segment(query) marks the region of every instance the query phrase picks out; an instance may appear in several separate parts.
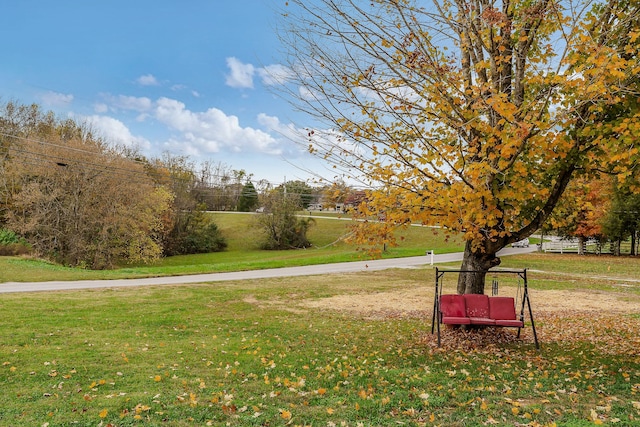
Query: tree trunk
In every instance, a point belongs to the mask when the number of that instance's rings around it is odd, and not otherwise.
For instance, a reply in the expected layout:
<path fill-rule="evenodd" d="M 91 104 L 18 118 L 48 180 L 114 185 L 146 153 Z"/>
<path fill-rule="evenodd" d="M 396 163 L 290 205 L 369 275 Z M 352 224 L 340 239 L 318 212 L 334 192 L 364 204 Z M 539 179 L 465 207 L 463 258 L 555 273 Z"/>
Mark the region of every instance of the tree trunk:
<path fill-rule="evenodd" d="M 578 239 L 578 255 L 585 255 L 586 241 L 584 237 L 583 236 L 579 236 Z"/>
<path fill-rule="evenodd" d="M 500 248 L 491 245 L 491 247 L 478 247 L 474 252 L 471 240 L 466 242 L 466 244 L 461 270 L 464 271 L 459 277 L 457 287 L 458 294 L 484 294 L 485 277 L 487 272 L 490 268 L 500 265 L 500 258 L 496 257 L 496 253 Z"/>

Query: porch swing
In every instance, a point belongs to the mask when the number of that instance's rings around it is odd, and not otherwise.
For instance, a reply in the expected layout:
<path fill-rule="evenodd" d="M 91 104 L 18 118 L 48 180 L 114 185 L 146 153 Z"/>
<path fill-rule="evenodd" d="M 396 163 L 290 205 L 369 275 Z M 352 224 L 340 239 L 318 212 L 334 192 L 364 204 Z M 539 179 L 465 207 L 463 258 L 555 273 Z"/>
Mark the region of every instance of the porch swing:
<path fill-rule="evenodd" d="M 444 278 L 446 274 L 479 274 L 475 271 L 453 270 L 435 268 L 435 290 L 431 334 L 437 329 L 438 346 L 441 347 L 441 340 L 440 325 L 478 325 L 496 327 L 513 327 L 518 329 L 517 335 L 519 339 L 521 330 L 525 325 L 525 304 L 527 306 L 536 349 L 540 348 L 535 327 L 528 290 L 527 275 L 527 270 L 490 270 L 486 273 L 492 276 L 491 296 L 483 294 L 443 294 Z M 506 274 L 516 275 L 519 279 L 515 298 L 502 296 L 498 296 L 499 288 L 498 276 Z M 519 314 L 516 316 L 516 309 L 519 305 Z"/>

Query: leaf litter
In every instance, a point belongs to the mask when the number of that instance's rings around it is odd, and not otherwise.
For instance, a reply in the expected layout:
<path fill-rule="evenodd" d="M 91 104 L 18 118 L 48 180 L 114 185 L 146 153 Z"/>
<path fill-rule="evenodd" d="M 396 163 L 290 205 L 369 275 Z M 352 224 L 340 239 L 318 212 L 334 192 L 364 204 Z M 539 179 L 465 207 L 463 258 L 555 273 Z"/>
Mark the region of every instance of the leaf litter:
<path fill-rule="evenodd" d="M 531 290 L 530 295 L 538 339 L 541 343 L 560 342 L 586 342 L 598 347 L 604 354 L 617 354 L 640 355 L 640 300 L 640 296 L 626 293 L 589 290 Z M 279 306 L 299 313 L 303 309 L 331 310 L 373 320 L 410 319 L 424 319 L 425 328 L 419 339 L 420 343 L 434 350 L 438 351 L 437 336 L 431 333 L 431 326 L 433 303 L 433 288 L 428 286 L 369 293 L 346 294 L 317 299 L 304 299 L 295 304 L 278 300 L 259 302 L 263 304 Z M 534 343 L 534 338 L 528 313 L 525 309 L 525 325 L 518 338 L 517 329 L 492 327 L 479 329 L 449 328 L 442 325 L 440 350 L 474 351 L 479 349 L 490 350 L 497 346 L 521 343 Z M 515 289 L 505 288 L 505 295 L 515 295 Z M 258 304 L 257 300 L 249 298 L 245 301 Z"/>

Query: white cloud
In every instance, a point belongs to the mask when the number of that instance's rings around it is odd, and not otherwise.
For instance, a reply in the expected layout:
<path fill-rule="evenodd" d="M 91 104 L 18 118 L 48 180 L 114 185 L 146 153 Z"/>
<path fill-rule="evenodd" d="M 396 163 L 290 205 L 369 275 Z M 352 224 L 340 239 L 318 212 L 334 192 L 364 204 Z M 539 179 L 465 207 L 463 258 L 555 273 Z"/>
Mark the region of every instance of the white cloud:
<path fill-rule="evenodd" d="M 139 84 L 143 86 L 158 86 L 159 82 L 157 81 L 156 77 L 151 74 L 147 74 L 139 77 L 136 81 Z"/>
<path fill-rule="evenodd" d="M 86 118 L 95 128 L 103 132 L 108 139 L 114 142 L 127 145 L 134 145 L 142 149 L 161 149 L 155 147 L 146 139 L 134 136 L 124 123 L 117 119 L 108 116 L 109 112 L 117 113 L 136 112 L 135 118 L 138 122 L 154 120 L 156 125 L 166 127 L 169 135 L 164 137 L 164 149 L 194 156 L 216 153 L 239 153 L 244 156 L 285 156 L 297 158 L 306 151 L 305 130 L 297 128 L 292 124 L 282 123 L 277 117 L 264 114 L 258 115 L 256 127 L 243 126 L 237 116 L 227 114 L 218 108 L 209 108 L 203 111 L 192 111 L 181 101 L 165 97 L 154 100 L 144 97 L 102 95 L 107 102 L 93 106 L 97 114 Z"/>
<path fill-rule="evenodd" d="M 244 63 L 234 57 L 229 57 L 226 60 L 230 73 L 226 75 L 226 84 L 231 87 L 238 88 L 248 88 L 252 89 L 254 85 L 253 79 L 256 74 L 260 77 L 263 84 L 269 86 L 282 85 L 288 82 L 294 75 L 293 71 L 289 68 L 280 64 L 274 64 L 263 67 L 256 67 L 252 64 Z"/>
<path fill-rule="evenodd" d="M 42 102 L 46 105 L 53 106 L 65 106 L 70 104 L 74 100 L 74 96 L 71 94 L 64 94 L 52 91 L 49 91 L 41 95 Z"/>
<path fill-rule="evenodd" d="M 142 137 L 134 136 L 130 131 L 125 124 L 118 120 L 111 117 L 100 115 L 94 115 L 85 117 L 85 120 L 101 133 L 105 138 L 111 142 L 124 145 L 128 147 L 136 147 L 144 150 L 148 149 L 152 146 L 149 141 Z"/>
<path fill-rule="evenodd" d="M 131 110 L 142 113 L 150 111 L 153 107 L 153 101 L 146 97 L 139 97 L 119 95 L 120 96 L 115 96 L 108 94 L 103 94 L 103 96 L 106 100 L 109 105 L 114 109 Z"/>
<path fill-rule="evenodd" d="M 184 103 L 166 98 L 160 98 L 157 102 L 154 118 L 182 134 L 178 137 L 174 136 L 169 144 L 175 147 L 179 145 L 183 151 L 192 153 L 196 152 L 215 153 L 223 150 L 235 152 L 259 152 L 269 154 L 278 154 L 282 153 L 281 142 L 266 132 L 249 127 L 242 127 L 237 117 L 227 115 L 219 109 L 211 108 L 203 112 L 193 112 L 187 109 Z"/>
<path fill-rule="evenodd" d="M 286 83 L 289 79 L 293 77 L 293 71 L 289 68 L 283 65 L 277 64 L 273 64 L 256 70 L 262 79 L 263 84 L 270 86 L 277 85 L 282 85 Z"/>
<path fill-rule="evenodd" d="M 236 58 L 234 57 L 229 57 L 226 61 L 231 73 L 226 75 L 226 84 L 231 87 L 238 88 L 253 88 L 253 78 L 255 71 L 255 67 L 251 64 L 245 64 Z"/>
<path fill-rule="evenodd" d="M 148 118 L 150 117 L 150 114 L 144 113 L 137 115 L 135 119 L 138 122 L 143 122 Z"/>
<path fill-rule="evenodd" d="M 283 154 L 292 158 L 299 158 L 308 154 L 309 144 L 317 145 L 322 144 L 326 146 L 328 140 L 335 141 L 341 138 L 342 136 L 331 130 L 313 129 L 301 128 L 292 123 L 284 123 L 277 117 L 262 113 L 258 115 L 258 123 L 271 133 L 276 135 L 276 138 L 281 141 L 283 148 Z"/>
<path fill-rule="evenodd" d="M 190 90 L 188 86 L 183 84 L 175 84 L 170 87 L 171 92 L 172 91 L 177 92 L 188 91 L 188 93 L 192 96 L 196 98 L 198 98 L 201 96 L 200 93 L 195 90 Z"/>
<path fill-rule="evenodd" d="M 283 124 L 278 117 L 272 116 L 262 113 L 258 115 L 258 123 L 271 132 L 276 133 L 281 137 L 291 142 L 298 144 L 302 144 L 302 146 L 306 146 L 305 136 L 307 131 L 303 129 L 295 127 L 293 123 L 287 124 Z"/>
<path fill-rule="evenodd" d="M 270 116 L 264 113 L 260 113 L 258 116 L 258 122 L 262 125 L 270 129 L 274 130 L 278 130 L 282 126 L 280 122 L 279 118 L 278 118 L 274 116 Z"/>
<path fill-rule="evenodd" d="M 318 101 L 325 98 L 321 93 L 312 89 L 307 86 L 299 86 L 298 91 L 300 97 L 305 100 L 310 101 Z"/>
<path fill-rule="evenodd" d="M 98 103 L 94 105 L 94 111 L 99 114 L 103 114 L 109 111 L 109 108 L 107 104 L 103 103 Z"/>

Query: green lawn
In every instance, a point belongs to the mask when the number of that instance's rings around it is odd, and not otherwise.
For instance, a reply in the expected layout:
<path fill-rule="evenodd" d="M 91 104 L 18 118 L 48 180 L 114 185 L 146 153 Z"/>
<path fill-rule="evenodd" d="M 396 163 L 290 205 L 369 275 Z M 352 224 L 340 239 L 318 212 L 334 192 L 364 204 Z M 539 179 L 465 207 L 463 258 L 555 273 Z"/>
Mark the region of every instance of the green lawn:
<path fill-rule="evenodd" d="M 528 327 L 519 341 L 512 330 L 466 333 L 444 330 L 443 347 L 438 349 L 429 328 L 433 272 L 431 268 L 192 285 L 2 295 L 3 322 L 0 343 L 0 426 L 298 426 L 590 426 L 600 423 L 623 426 L 640 425 L 640 313 L 537 312 L 535 318 L 543 350 L 535 351 Z M 356 306 L 362 296 L 388 295 L 398 291 L 421 296 L 425 309 L 402 314 L 402 304 L 397 311 L 371 313 L 333 310 L 329 298 L 349 296 Z M 539 284 L 551 278 L 564 283 L 558 287 L 571 292 L 582 278 L 581 260 L 558 259 L 549 254 L 545 265 L 563 271 L 532 272 L 531 286 L 540 294 Z M 611 273 L 599 285 L 592 283 L 594 295 L 613 292 L 606 284 L 616 281 Z M 523 268 L 538 257 L 504 258 Z M 618 288 L 620 298 L 639 297 Z M 627 260 L 632 270 L 639 267 L 640 259 Z M 608 274 L 606 267 L 595 273 Z"/>
<path fill-rule="evenodd" d="M 543 426 L 640 425 L 640 259 L 549 254 L 503 257 L 502 268 L 527 268 L 541 350 L 535 350 L 529 324 L 519 340 L 513 330 L 443 331 L 443 347 L 438 348 L 430 329 L 434 273 L 432 268 L 390 270 L 337 275 L 268 279 L 191 285 L 11 294 L 2 295 L 3 320 L 0 335 L 0 426 L 322 426 Z M 250 215 L 216 214 L 216 221 L 229 237 L 229 250 L 223 253 L 168 258 L 154 266 L 135 266 L 107 272 L 78 270 L 20 258 L 0 258 L 1 281 L 128 277 L 258 268 L 360 259 L 361 253 L 339 241 L 349 222 L 319 219 L 311 237 L 317 247 L 303 251 L 265 252 L 257 249 Z M 411 227 L 388 256 L 422 255 L 427 248 L 440 253 L 461 249 L 460 242 L 446 241 L 425 228 Z M 604 299 L 620 302 L 609 311 L 580 309 L 577 303 L 585 298 Z M 567 310 L 552 310 L 544 303 L 555 298 L 569 303 Z M 515 291 L 516 279 L 507 279 L 500 283 L 503 292 Z M 383 303 L 384 309 L 366 305 Z"/>

